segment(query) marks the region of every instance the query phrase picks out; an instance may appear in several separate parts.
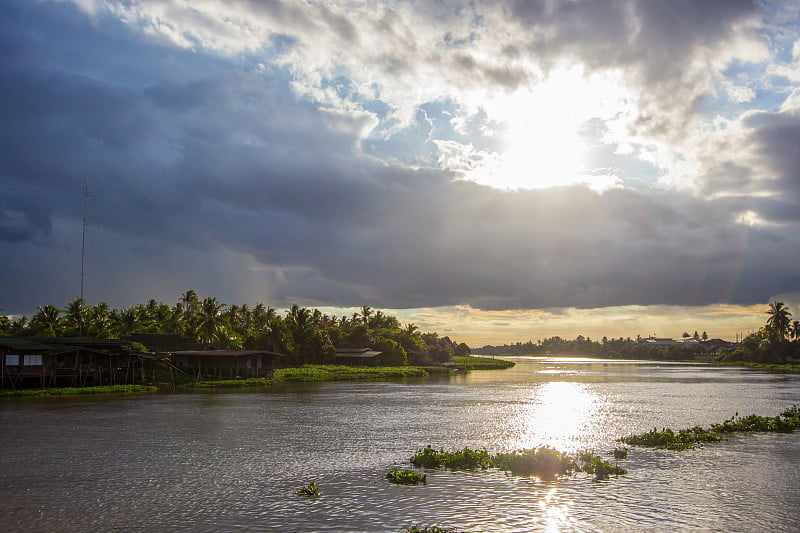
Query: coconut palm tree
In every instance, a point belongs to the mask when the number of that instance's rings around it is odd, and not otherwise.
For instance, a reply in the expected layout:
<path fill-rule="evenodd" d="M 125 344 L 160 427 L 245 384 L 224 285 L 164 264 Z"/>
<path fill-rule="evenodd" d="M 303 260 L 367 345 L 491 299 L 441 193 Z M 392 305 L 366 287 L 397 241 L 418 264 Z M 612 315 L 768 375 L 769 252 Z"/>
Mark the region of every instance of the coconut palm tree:
<path fill-rule="evenodd" d="M 796 342 L 800 341 L 800 320 L 795 320 L 791 322 L 790 334 L 791 338 Z"/>
<path fill-rule="evenodd" d="M 112 320 L 116 319 L 117 334 L 121 337 L 128 335 L 136 331 L 141 323 L 141 315 L 140 306 L 133 306 L 116 313 L 112 313 Z"/>
<path fill-rule="evenodd" d="M 89 335 L 95 338 L 106 338 L 110 336 L 111 332 L 112 324 L 109 305 L 105 302 L 100 302 L 87 310 L 86 323 L 86 328 Z"/>
<path fill-rule="evenodd" d="M 225 304 L 219 303 L 216 298 L 208 297 L 202 301 L 198 317 L 198 328 L 197 326 L 198 337 L 201 342 L 213 342 L 222 326 L 222 314 Z"/>
<path fill-rule="evenodd" d="M 361 316 L 364 324 L 369 328 L 369 319 L 373 314 L 372 308 L 368 305 L 364 305 L 363 307 L 362 305 L 362 311 Z"/>
<path fill-rule="evenodd" d="M 80 298 L 75 298 L 69 302 L 65 310 L 64 322 L 69 334 L 75 334 L 79 336 L 83 334 L 86 322 L 87 307 L 85 305 L 85 301 Z"/>
<path fill-rule="evenodd" d="M 769 317 L 766 322 L 766 326 L 771 338 L 775 340 L 781 341 L 786 337 L 789 332 L 791 318 L 791 313 L 782 301 L 776 301 L 771 303 L 767 313 Z"/>
<path fill-rule="evenodd" d="M 61 335 L 61 329 L 62 319 L 60 318 L 61 310 L 52 305 L 36 306 L 37 311 L 32 317 L 30 325 L 31 333 L 36 336 L 51 337 L 55 337 Z"/>

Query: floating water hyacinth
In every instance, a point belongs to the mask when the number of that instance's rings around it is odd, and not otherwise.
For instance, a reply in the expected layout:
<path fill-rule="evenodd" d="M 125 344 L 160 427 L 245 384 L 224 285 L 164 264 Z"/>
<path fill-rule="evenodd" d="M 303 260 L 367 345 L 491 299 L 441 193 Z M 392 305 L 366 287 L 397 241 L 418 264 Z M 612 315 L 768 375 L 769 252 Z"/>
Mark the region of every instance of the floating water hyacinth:
<path fill-rule="evenodd" d="M 709 429 L 697 426 L 675 432 L 671 429 L 665 428 L 660 431 L 654 429 L 646 433 L 623 437 L 619 440 L 626 444 L 674 450 L 683 450 L 695 448 L 701 446 L 705 443 L 722 441 L 728 434 L 747 432 L 790 432 L 800 429 L 800 409 L 796 406 L 784 410 L 781 414 L 773 417 L 766 417 L 755 414 L 743 417 L 739 417 L 738 413 L 729 419 L 720 424 L 713 424 Z"/>
<path fill-rule="evenodd" d="M 398 468 L 393 468 L 386 474 L 385 478 L 392 483 L 399 484 L 410 485 L 425 484 L 427 476 L 425 474 L 421 474 L 413 470 Z"/>

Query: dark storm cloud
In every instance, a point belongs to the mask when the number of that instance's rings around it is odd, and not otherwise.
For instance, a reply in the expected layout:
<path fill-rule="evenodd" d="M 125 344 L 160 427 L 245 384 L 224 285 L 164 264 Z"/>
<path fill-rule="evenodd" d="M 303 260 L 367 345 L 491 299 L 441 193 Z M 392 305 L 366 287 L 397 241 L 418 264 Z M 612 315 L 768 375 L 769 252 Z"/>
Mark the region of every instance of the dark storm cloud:
<path fill-rule="evenodd" d="M 347 113 L 294 95 L 289 70 L 212 57 L 203 63 L 192 49 L 152 55 L 152 47 L 120 32 L 109 55 L 98 54 L 96 40 L 109 22 L 82 20 L 69 5 L 32 5 L 20 1 L 0 7 L 0 42 L 9 53 L 0 55 L 0 241 L 5 259 L 0 264 L 3 312 L 30 312 L 34 305 L 65 302 L 74 293 L 85 177 L 89 174 L 92 191 L 90 218 L 90 277 L 101 296 L 115 305 L 127 305 L 151 297 L 171 301 L 189 287 L 234 303 L 264 297 L 269 305 L 304 304 L 395 308 L 467 304 L 486 309 L 644 304 L 697 305 L 718 302 L 753 303 L 800 284 L 795 266 L 800 232 L 777 226 L 745 226 L 736 221 L 741 211 L 769 212 L 769 219 L 795 225 L 797 159 L 786 151 L 798 137 L 797 123 L 784 116 L 760 117 L 750 124 L 763 155 L 780 169 L 777 185 L 786 198 L 700 200 L 687 193 L 619 190 L 599 194 L 582 187 L 509 192 L 458 180 L 449 172 L 390 164 L 359 153 L 360 134 L 375 116 L 360 110 Z M 618 3 L 585 3 L 552 8 L 530 3 L 517 5 L 513 16 L 522 21 L 573 19 L 541 47 L 582 47 L 579 52 L 622 65 L 636 62 L 630 46 L 616 50 L 630 28 Z M 751 12 L 749 7 L 717 9 L 694 8 L 694 31 L 723 36 L 734 20 Z M 669 63 L 668 44 L 680 48 L 685 34 L 645 28 L 635 37 L 660 46 L 654 53 Z M 460 66 L 505 85 L 519 83 L 516 74 L 492 73 L 467 60 Z M 358 40 L 357 29 L 344 20 L 332 19 L 343 39 Z M 20 19 L 53 31 L 33 33 L 18 28 Z M 279 15 L 304 23 L 301 13 L 289 10 Z M 271 12 L 289 9 L 280 4 L 257 4 Z M 71 55 L 58 48 L 67 33 Z M 120 63 L 132 65 L 125 76 Z M 395 20 L 390 30 L 402 33 Z"/>
<path fill-rule="evenodd" d="M 787 111 L 780 113 L 758 113 L 748 118 L 746 124 L 753 129 L 753 140 L 758 151 L 763 158 L 764 162 L 774 173 L 774 190 L 785 199 L 797 205 L 800 212 L 800 144 L 800 111 Z"/>

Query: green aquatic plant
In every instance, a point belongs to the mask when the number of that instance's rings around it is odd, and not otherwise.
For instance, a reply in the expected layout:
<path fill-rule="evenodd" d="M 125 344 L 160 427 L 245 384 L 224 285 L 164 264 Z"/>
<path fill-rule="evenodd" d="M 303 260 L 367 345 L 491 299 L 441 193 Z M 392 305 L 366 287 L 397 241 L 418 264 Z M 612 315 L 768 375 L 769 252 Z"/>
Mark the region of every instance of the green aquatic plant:
<path fill-rule="evenodd" d="M 403 530 L 403 533 L 459 533 L 457 529 L 453 528 L 444 528 L 436 525 L 430 526 L 421 527 L 416 525 L 413 525 Z"/>
<path fill-rule="evenodd" d="M 385 478 L 392 483 L 397 484 L 410 485 L 425 484 L 427 476 L 425 474 L 421 474 L 413 470 L 400 468 L 392 468 L 385 476 Z"/>
<path fill-rule="evenodd" d="M 313 481 L 308 484 L 295 490 L 295 493 L 299 495 L 310 496 L 317 496 L 320 494 L 320 490 L 317 485 L 317 481 Z"/>
<path fill-rule="evenodd" d="M 494 465 L 491 456 L 485 449 L 473 450 L 466 447 L 461 450 L 450 452 L 442 450 L 436 451 L 429 445 L 424 448 L 417 451 L 410 461 L 412 465 L 422 468 L 438 468 L 442 467 L 453 470 L 466 470 L 485 469 Z"/>
<path fill-rule="evenodd" d="M 589 451 L 584 451 L 573 455 L 547 446 L 491 455 L 485 449 L 473 450 L 467 448 L 452 452 L 436 450 L 428 446 L 417 451 L 410 461 L 414 466 L 424 468 L 447 468 L 453 470 L 469 470 L 495 468 L 521 476 L 535 476 L 541 479 L 550 481 L 580 472 L 591 474 L 598 480 L 608 479 L 610 475 L 617 475 L 627 474 L 626 470 L 605 460 Z M 627 456 L 627 448 L 618 448 L 615 452 L 615 456 L 618 460 Z"/>
<path fill-rule="evenodd" d="M 790 432 L 800 429 L 800 409 L 794 406 L 785 410 L 779 415 L 772 417 L 753 415 L 741 417 L 736 413 L 733 417 L 718 424 L 713 424 L 709 429 L 698 426 L 680 430 L 676 432 L 668 428 L 659 431 L 655 429 L 643 434 L 627 436 L 618 439 L 626 444 L 675 450 L 684 450 L 694 448 L 709 442 L 717 442 L 723 440 L 727 435 L 742 432 Z"/>
<path fill-rule="evenodd" d="M 444 451 L 439 451 L 435 450 L 429 445 L 422 449 L 418 450 L 410 460 L 411 464 L 417 467 L 430 469 L 442 467 L 444 463 Z"/>
<path fill-rule="evenodd" d="M 613 454 L 615 459 L 618 460 L 626 459 L 628 454 L 628 449 L 624 447 L 618 447 L 614 449 Z"/>
<path fill-rule="evenodd" d="M 509 453 L 496 454 L 493 459 L 493 464 L 498 468 L 522 476 L 535 476 L 545 480 L 554 480 L 561 476 L 570 475 L 578 469 L 574 458 L 568 454 L 546 446 L 536 448 Z"/>
<path fill-rule="evenodd" d="M 609 464 L 610 462 L 590 453 L 587 457 L 580 469 L 580 470 L 588 474 L 594 475 L 595 480 L 599 481 L 609 479 L 611 475 L 617 476 L 626 474 L 628 471 L 616 465 Z"/>

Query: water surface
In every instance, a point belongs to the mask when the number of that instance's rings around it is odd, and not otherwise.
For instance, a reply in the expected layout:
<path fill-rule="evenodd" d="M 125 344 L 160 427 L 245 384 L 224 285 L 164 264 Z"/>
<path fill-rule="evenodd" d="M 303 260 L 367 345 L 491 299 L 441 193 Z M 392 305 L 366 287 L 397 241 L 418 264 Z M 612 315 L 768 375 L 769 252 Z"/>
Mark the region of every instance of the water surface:
<path fill-rule="evenodd" d="M 405 464 L 415 450 L 429 444 L 437 448 L 485 447 L 492 453 L 547 444 L 569 452 L 588 448 L 605 454 L 618 445 L 617 437 L 663 427 L 679 428 L 720 422 L 736 413 L 774 415 L 800 401 L 800 377 L 746 369 L 667 363 L 548 358 L 513 358 L 518 365 L 510 370 L 473 372 L 463 376 L 385 383 L 333 383 L 286 385 L 266 392 L 168 394 L 94 398 L 25 399 L 0 401 L 2 461 L 0 465 L 0 513 L 7 531 L 399 531 L 412 524 L 457 527 L 465 531 L 799 531 L 800 434 L 745 435 L 694 451 L 680 452 L 634 448 L 622 465 L 630 474 L 602 483 L 583 475 L 551 483 L 496 472 L 429 472 L 427 486 L 395 486 L 381 479 L 392 465 Z M 297 497 L 293 490 L 314 479 L 323 491 L 318 498 Z"/>

